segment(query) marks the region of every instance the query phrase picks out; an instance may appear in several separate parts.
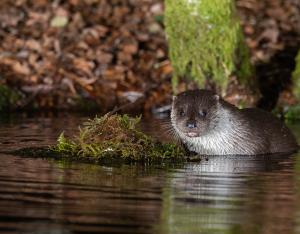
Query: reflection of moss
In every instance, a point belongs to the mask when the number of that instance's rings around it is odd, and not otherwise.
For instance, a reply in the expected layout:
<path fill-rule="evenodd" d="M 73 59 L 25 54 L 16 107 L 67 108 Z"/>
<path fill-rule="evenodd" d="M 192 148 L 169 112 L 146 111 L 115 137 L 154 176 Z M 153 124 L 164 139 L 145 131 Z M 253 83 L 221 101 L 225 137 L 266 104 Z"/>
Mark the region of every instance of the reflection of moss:
<path fill-rule="evenodd" d="M 65 155 L 75 156 L 79 158 L 87 158 L 93 161 L 97 161 L 113 159 L 119 159 L 127 161 L 147 161 L 147 162 L 159 160 L 184 160 L 185 151 L 181 148 L 173 144 L 166 144 L 160 143 L 138 130 L 137 126 L 141 118 L 131 118 L 126 115 L 110 115 L 108 114 L 100 118 L 96 117 L 96 118 L 85 123 L 83 128 L 81 129 L 78 137 L 72 140 L 65 138 L 63 134 L 61 134 L 58 140 L 58 144 L 53 149 L 55 151 Z"/>
<path fill-rule="evenodd" d="M 19 95 L 15 92 L 6 86 L 4 85 L 0 85 L 0 111 L 10 110 L 11 109 L 15 108 L 17 103 L 20 99 L 20 95 Z"/>
<path fill-rule="evenodd" d="M 246 81 L 253 73 L 249 58 L 248 50 L 245 44 L 239 21 L 236 14 L 233 0 L 203 0 L 199 1 L 189 0 L 166 0 L 165 21 L 166 30 L 170 51 L 170 57 L 174 71 L 173 85 L 176 86 L 177 82 L 177 76 L 186 76 L 196 81 L 202 88 L 206 79 L 212 79 L 223 91 L 227 88 L 228 76 L 235 72 L 241 81 Z"/>

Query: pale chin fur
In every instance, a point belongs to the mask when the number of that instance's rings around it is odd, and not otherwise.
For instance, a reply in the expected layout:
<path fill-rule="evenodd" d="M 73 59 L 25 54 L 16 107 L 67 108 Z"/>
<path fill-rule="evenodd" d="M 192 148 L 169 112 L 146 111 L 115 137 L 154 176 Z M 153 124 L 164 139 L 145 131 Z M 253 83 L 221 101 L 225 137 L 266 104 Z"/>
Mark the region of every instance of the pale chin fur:
<path fill-rule="evenodd" d="M 186 135 L 191 138 L 196 137 L 198 137 L 200 135 L 194 132 L 188 132 Z"/>

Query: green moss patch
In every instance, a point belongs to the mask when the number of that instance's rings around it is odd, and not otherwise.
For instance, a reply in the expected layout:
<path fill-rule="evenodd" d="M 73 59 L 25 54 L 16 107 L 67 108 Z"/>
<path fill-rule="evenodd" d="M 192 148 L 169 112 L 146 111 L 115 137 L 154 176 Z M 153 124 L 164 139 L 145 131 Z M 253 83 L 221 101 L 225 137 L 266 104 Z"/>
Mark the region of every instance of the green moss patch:
<path fill-rule="evenodd" d="M 287 109 L 284 113 L 284 118 L 289 121 L 293 121 L 298 120 L 296 121 L 300 120 L 300 105 L 298 104 L 299 105 L 289 106 Z"/>
<path fill-rule="evenodd" d="M 292 75 L 293 83 L 293 92 L 295 96 L 296 96 L 299 101 L 300 101 L 300 49 L 299 51 L 295 61 L 296 62 L 296 66 L 294 71 Z"/>
<path fill-rule="evenodd" d="M 249 78 L 253 76 L 254 71 L 250 63 L 248 50 L 244 42 L 244 38 L 236 12 L 233 0 L 204 0 L 198 1 L 176 0 L 166 0 L 165 18 L 164 23 L 165 23 L 169 49 L 169 53 L 174 71 L 173 85 L 176 87 L 178 81 L 177 76 L 186 76 L 196 81 L 200 87 L 203 87 L 206 79 L 212 79 L 223 91 L 227 88 L 228 78 L 231 74 L 236 73 L 240 81 L 249 81 Z"/>
<path fill-rule="evenodd" d="M 148 162 L 159 161 L 184 161 L 186 153 L 184 149 L 174 144 L 157 142 L 158 141 L 140 131 L 138 125 L 140 121 L 140 118 L 132 118 L 126 115 L 110 115 L 108 114 L 99 118 L 97 117 L 92 120 L 87 121 L 80 130 L 79 135 L 74 137 L 73 139 L 66 138 L 62 132 L 58 139 L 58 143 L 52 150 L 62 155 L 77 159 L 97 162 L 113 160 L 124 161 L 144 161 Z"/>

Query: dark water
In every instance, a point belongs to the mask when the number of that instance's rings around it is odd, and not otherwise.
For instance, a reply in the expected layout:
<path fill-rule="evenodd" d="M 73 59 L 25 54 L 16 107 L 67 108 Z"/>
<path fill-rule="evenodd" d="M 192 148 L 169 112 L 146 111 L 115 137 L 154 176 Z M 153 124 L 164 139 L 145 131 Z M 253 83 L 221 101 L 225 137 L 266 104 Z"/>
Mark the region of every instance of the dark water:
<path fill-rule="evenodd" d="M 292 155 L 280 155 L 269 157 L 212 157 L 199 163 L 189 163 L 181 165 L 126 165 L 110 167 L 41 159 L 24 158 L 7 154 L 0 154 L 0 233 L 39 233 L 43 234 L 96 233 L 202 233 L 250 234 L 254 233 L 273 234 L 287 234 L 300 233 L 300 153 Z M 2 120 L 0 124 L 0 138 L 1 152 L 19 148 L 54 144 L 57 137 L 63 129 L 68 135 L 77 130 L 77 125 L 86 118 L 63 116 L 45 118 L 47 117 L 32 118 L 21 116 Z M 293 131 L 300 136 L 300 124 L 293 124 Z"/>

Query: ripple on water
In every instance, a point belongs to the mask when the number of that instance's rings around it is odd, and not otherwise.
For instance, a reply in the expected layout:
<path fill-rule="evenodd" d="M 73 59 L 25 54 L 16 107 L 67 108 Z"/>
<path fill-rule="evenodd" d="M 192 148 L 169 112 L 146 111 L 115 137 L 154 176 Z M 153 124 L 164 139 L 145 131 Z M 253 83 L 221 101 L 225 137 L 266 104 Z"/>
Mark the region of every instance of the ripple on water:
<path fill-rule="evenodd" d="M 299 162 L 300 154 L 290 156 L 280 155 L 269 157 L 211 157 L 198 163 L 190 163 L 179 165 L 126 165 L 113 167 L 73 163 L 40 159 L 23 158 L 7 154 L 0 153 L 0 232 L 9 233 L 171 233 L 232 233 L 236 234 L 269 233 L 299 233 L 300 208 L 299 183 L 300 166 Z M 24 147 L 54 144 L 59 133 L 64 130 L 68 135 L 77 130 L 78 123 L 82 122 L 83 117 L 66 116 L 49 118 L 20 118 L 0 123 L 1 152 Z"/>

